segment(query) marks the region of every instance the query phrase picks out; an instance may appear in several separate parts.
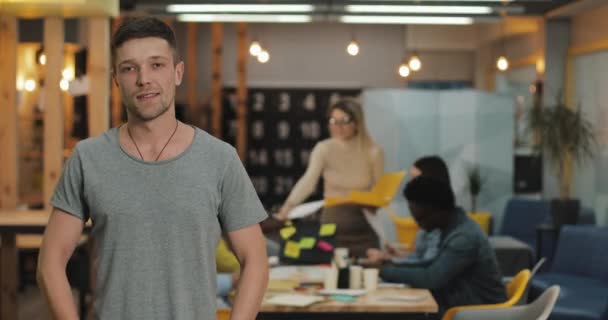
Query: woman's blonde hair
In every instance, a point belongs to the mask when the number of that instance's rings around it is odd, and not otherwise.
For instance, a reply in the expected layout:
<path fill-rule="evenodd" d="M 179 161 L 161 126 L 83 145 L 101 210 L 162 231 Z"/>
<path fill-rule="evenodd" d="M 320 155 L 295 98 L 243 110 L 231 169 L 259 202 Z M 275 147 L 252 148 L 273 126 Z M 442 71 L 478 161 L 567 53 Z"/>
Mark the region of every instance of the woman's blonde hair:
<path fill-rule="evenodd" d="M 360 148 L 369 148 L 375 144 L 371 138 L 368 131 L 366 126 L 365 121 L 363 110 L 361 104 L 354 98 L 342 98 L 332 105 L 330 107 L 328 110 L 328 117 L 330 117 L 332 112 L 337 109 L 342 111 L 348 115 L 354 122 L 356 127 L 356 138 Z"/>

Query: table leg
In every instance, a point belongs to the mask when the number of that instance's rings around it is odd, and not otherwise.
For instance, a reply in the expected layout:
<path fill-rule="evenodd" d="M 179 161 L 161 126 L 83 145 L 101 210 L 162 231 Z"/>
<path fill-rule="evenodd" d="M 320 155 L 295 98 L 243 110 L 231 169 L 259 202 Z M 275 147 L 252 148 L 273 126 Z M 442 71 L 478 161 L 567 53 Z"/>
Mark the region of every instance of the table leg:
<path fill-rule="evenodd" d="M 0 319 L 17 319 L 17 281 L 18 277 L 17 270 L 18 258 L 16 244 L 16 234 L 9 232 L 4 232 L 0 234 L 1 247 L 0 245 Z"/>

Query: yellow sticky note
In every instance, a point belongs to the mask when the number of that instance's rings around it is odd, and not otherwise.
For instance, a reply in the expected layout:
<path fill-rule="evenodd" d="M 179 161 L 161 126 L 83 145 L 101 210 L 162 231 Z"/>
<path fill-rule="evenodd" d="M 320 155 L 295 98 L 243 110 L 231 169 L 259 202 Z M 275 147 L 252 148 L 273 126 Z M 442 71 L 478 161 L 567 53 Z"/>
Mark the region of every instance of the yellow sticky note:
<path fill-rule="evenodd" d="M 285 240 L 290 238 L 290 237 L 296 233 L 296 229 L 293 227 L 288 227 L 286 228 L 282 228 L 280 231 L 281 238 Z"/>
<path fill-rule="evenodd" d="M 319 232 L 320 236 L 330 236 L 335 234 L 336 228 L 336 224 L 323 224 L 321 227 Z"/>
<path fill-rule="evenodd" d="M 285 245 L 284 252 L 285 256 L 291 258 L 299 258 L 300 256 L 300 247 L 298 242 L 290 241 L 288 241 Z"/>
<path fill-rule="evenodd" d="M 301 238 L 299 245 L 301 249 L 310 249 L 314 248 L 316 241 L 316 239 L 315 238 L 305 237 L 303 238 Z"/>

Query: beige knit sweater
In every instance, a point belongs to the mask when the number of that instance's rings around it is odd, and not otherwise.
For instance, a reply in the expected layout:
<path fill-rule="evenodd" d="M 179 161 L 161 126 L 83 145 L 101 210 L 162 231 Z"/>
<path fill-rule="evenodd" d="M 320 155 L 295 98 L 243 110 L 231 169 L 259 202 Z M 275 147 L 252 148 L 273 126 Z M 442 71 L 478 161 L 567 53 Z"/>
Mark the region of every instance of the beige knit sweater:
<path fill-rule="evenodd" d="M 324 180 L 324 197 L 347 196 L 352 190 L 365 191 L 369 190 L 384 172 L 384 154 L 382 148 L 375 144 L 362 151 L 355 139 L 344 141 L 330 138 L 317 143 L 311 153 L 307 170 L 295 185 L 285 202 L 291 206 L 301 204 L 315 189 L 321 174 Z"/>

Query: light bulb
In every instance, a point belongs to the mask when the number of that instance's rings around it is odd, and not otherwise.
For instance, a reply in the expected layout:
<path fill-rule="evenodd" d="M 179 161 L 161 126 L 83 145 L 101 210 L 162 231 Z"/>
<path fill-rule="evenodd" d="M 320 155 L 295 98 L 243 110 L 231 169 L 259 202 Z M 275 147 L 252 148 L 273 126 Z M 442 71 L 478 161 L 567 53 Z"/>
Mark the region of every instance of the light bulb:
<path fill-rule="evenodd" d="M 417 55 L 412 55 L 408 63 L 409 67 L 412 71 L 418 71 L 420 70 L 422 65 L 421 61 Z"/>
<path fill-rule="evenodd" d="M 539 58 L 536 63 L 536 70 L 538 74 L 543 74 L 545 71 L 545 62 L 543 58 Z"/>
<path fill-rule="evenodd" d="M 74 69 L 67 67 L 62 72 L 62 77 L 67 80 L 73 80 L 74 78 Z"/>
<path fill-rule="evenodd" d="M 25 81 L 24 87 L 26 91 L 31 92 L 35 90 L 36 86 L 36 82 L 32 79 L 29 79 Z"/>
<path fill-rule="evenodd" d="M 497 61 L 496 64 L 497 68 L 501 71 L 505 71 L 508 69 L 509 65 L 509 63 L 506 57 L 504 56 L 500 56 Z"/>
<path fill-rule="evenodd" d="M 410 73 L 410 70 L 407 64 L 403 63 L 400 66 L 398 71 L 400 76 L 404 78 L 408 77 Z"/>
<path fill-rule="evenodd" d="M 45 65 L 46 64 L 46 60 L 47 60 L 46 56 L 44 53 L 40 55 L 39 58 L 39 62 L 41 65 Z"/>
<path fill-rule="evenodd" d="M 347 53 L 352 56 L 356 56 L 359 52 L 359 46 L 356 40 L 352 40 L 347 47 Z"/>
<path fill-rule="evenodd" d="M 259 42 L 257 41 L 253 41 L 250 46 L 249 51 L 249 53 L 253 56 L 258 56 L 262 50 L 262 48 Z"/>
<path fill-rule="evenodd" d="M 268 51 L 264 50 L 262 50 L 258 55 L 257 57 L 259 62 L 261 63 L 265 63 L 269 61 L 269 55 Z"/>
<path fill-rule="evenodd" d="M 17 77 L 16 86 L 17 90 L 21 91 L 24 90 L 25 83 L 25 79 L 24 81 L 23 76 L 19 76 Z"/>
<path fill-rule="evenodd" d="M 59 85 L 61 90 L 63 91 L 67 91 L 69 88 L 69 81 L 67 79 L 63 78 L 62 78 Z"/>

